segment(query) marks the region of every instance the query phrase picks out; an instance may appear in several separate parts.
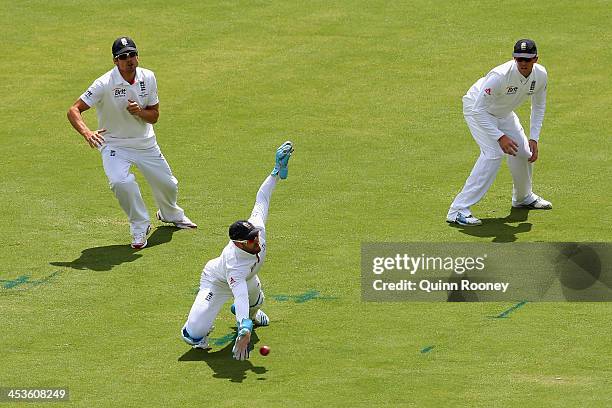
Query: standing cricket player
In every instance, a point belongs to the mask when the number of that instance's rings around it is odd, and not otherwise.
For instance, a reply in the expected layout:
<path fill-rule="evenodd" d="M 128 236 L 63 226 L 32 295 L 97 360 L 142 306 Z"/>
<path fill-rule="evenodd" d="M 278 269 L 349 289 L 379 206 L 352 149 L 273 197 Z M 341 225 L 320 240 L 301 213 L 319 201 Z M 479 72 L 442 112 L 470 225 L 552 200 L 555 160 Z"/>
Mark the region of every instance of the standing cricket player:
<path fill-rule="evenodd" d="M 485 77 L 480 79 L 471 87 L 463 98 L 463 111 L 465 119 L 473 137 L 480 147 L 480 154 L 462 190 L 453 201 L 447 215 L 447 222 L 467 226 L 481 225 L 482 221 L 472 215 L 470 207 L 480 201 L 489 189 L 495 178 L 505 153 L 513 180 L 513 190 L 512 203 L 513 207 L 536 209 L 552 209 L 552 204 L 532 192 L 532 167 L 538 156 L 538 145 L 546 104 L 547 73 L 544 67 L 538 64 L 538 54 L 535 42 L 529 39 L 521 39 L 514 46 L 513 59 L 491 70 Z M 528 139 L 514 110 L 529 96 L 531 103 L 530 138 Z"/>
<path fill-rule="evenodd" d="M 159 119 L 159 103 L 156 78 L 152 71 L 138 67 L 139 63 L 138 51 L 133 40 L 128 37 L 118 37 L 112 45 L 113 60 L 115 67 L 97 79 L 93 83 L 68 110 L 68 118 L 73 127 L 82 135 L 92 148 L 98 148 L 101 153 L 103 166 L 111 188 L 129 220 L 132 237 L 131 247 L 138 249 L 147 246 L 147 235 L 150 230 L 150 219 L 135 178 L 130 169 L 133 164 L 137 166 L 149 184 L 159 208 L 156 214 L 157 218 L 163 222 L 173 223 L 176 227 L 185 229 L 198 227 L 185 214 L 182 208 L 177 205 L 178 184 L 156 141 L 153 125 Z M 83 120 L 82 113 L 92 107 L 96 107 L 99 129 L 92 132 Z"/>
<path fill-rule="evenodd" d="M 184 341 L 195 348 L 208 349 L 208 335 L 212 328 L 215 319 L 223 305 L 230 297 L 234 296 L 234 304 L 232 308 L 236 317 L 238 330 L 233 350 L 233 357 L 238 360 L 248 359 L 250 350 L 250 339 L 254 324 L 258 326 L 269 326 L 268 316 L 260 309 L 264 300 L 264 296 L 258 274 L 266 258 L 266 234 L 265 223 L 267 219 L 271 196 L 279 178 L 286 179 L 288 175 L 288 162 L 293 151 L 293 144 L 288 140 L 276 150 L 275 166 L 270 176 L 265 179 L 257 192 L 255 204 L 249 219 L 236 221 L 229 228 L 229 241 L 218 258 L 213 259 L 206 263 L 201 275 L 199 292 L 191 308 L 187 321 L 180 332 Z"/>

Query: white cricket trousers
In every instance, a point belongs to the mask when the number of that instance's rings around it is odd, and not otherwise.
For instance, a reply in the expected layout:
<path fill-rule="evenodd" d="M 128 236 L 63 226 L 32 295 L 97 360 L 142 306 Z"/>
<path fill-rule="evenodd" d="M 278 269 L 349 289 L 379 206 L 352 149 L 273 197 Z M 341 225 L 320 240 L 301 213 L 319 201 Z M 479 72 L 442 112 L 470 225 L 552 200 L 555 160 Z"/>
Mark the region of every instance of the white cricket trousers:
<path fill-rule="evenodd" d="M 512 205 L 529 204 L 537 198 L 532 191 L 532 163 L 527 162 L 531 155 L 527 138 L 516 114 L 514 112 L 502 119 L 497 119 L 497 127 L 500 131 L 514 140 L 518 145 L 518 151 L 516 156 L 506 155 L 502 150 L 497 141 L 492 139 L 480 126 L 472 115 L 463 115 L 473 137 L 480 148 L 480 154 L 461 192 L 457 195 L 452 203 L 447 216 L 447 220 L 454 220 L 459 212 L 466 216 L 471 214 L 470 208 L 481 200 L 489 189 L 495 179 L 503 158 L 506 156 L 513 180 L 513 186 Z"/>
<path fill-rule="evenodd" d="M 210 280 L 203 278 L 200 283 L 200 289 L 192 306 L 188 317 L 184 327 L 189 335 L 193 339 L 198 339 L 206 337 L 211 330 L 215 319 L 223 306 L 233 295 L 229 286 L 225 282 L 221 282 Z M 256 274 L 252 279 L 248 280 L 247 283 L 249 302 L 249 315 L 252 320 L 263 303 L 264 299 L 264 295 L 259 278 Z"/>
<path fill-rule="evenodd" d="M 137 167 L 150 185 L 153 195 L 164 220 L 171 221 L 181 221 L 184 216 L 184 210 L 177 205 L 178 181 L 173 175 L 169 166 L 158 146 L 147 149 L 122 148 L 105 145 L 100 150 L 104 169 L 111 188 L 121 207 L 128 217 L 132 234 L 145 232 L 150 224 L 150 218 L 134 175 L 130 170 L 132 164 Z"/>
<path fill-rule="evenodd" d="M 192 339 L 199 339 L 208 335 L 218 314 L 223 306 L 233 295 L 228 283 L 217 278 L 207 276 L 205 269 L 201 274 L 200 289 L 192 306 L 184 328 Z M 259 188 L 249 221 L 254 225 L 263 229 L 259 235 L 266 234 L 265 225 L 268 216 L 271 196 L 277 182 L 276 177 L 268 176 Z M 265 298 L 259 277 L 255 274 L 254 277 L 247 281 L 247 285 L 249 304 L 249 315 L 252 320 L 263 303 Z M 264 242 L 261 251 L 266 251 Z M 265 260 L 265 253 L 261 257 Z"/>

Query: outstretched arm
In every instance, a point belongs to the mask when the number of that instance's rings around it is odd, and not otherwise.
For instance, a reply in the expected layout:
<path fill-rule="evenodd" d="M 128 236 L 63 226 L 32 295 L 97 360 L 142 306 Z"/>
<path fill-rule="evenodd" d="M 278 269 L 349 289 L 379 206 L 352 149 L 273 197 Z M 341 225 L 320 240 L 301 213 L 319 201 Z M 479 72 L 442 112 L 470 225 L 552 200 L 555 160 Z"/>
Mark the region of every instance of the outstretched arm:
<path fill-rule="evenodd" d="M 249 220 L 251 223 L 257 227 L 265 229 L 265 224 L 267 220 L 272 192 L 276 186 L 278 179 L 286 179 L 288 175 L 288 163 L 294 149 L 292 141 L 287 141 L 278 148 L 275 155 L 275 166 L 270 175 L 264 181 L 257 192 L 256 201 Z"/>
<path fill-rule="evenodd" d="M 239 324 L 243 319 L 249 318 L 249 304 L 248 291 L 247 284 L 244 278 L 240 278 L 231 273 L 229 281 L 230 287 L 234 297 L 234 300 L 236 319 Z"/>
<path fill-rule="evenodd" d="M 274 176 L 270 175 L 264 180 L 259 189 L 256 196 L 256 201 L 249 220 L 255 227 L 265 228 L 265 224 L 267 220 L 268 216 L 271 197 L 272 193 L 276 186 L 278 176 Z"/>
<path fill-rule="evenodd" d="M 234 300 L 237 323 L 237 336 L 232 350 L 233 352 L 233 357 L 237 360 L 245 360 L 249 358 L 250 348 L 250 337 L 253 330 L 253 325 L 252 320 L 248 317 L 249 308 L 248 291 L 246 282 L 244 279 L 234 278 L 233 275 L 229 280 L 230 286 L 234 296 Z"/>

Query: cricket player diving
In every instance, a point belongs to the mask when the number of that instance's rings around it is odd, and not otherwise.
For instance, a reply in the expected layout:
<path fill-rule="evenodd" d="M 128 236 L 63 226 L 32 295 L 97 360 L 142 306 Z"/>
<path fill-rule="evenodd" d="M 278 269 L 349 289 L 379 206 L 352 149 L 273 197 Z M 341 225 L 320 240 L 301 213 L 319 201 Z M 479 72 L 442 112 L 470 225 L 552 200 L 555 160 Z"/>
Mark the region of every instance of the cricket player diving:
<path fill-rule="evenodd" d="M 544 67 L 538 64 L 538 53 L 535 41 L 528 39 L 520 39 L 514 46 L 513 59 L 492 69 L 485 77 L 480 79 L 471 87 L 463 98 L 463 114 L 472 135 L 480 149 L 480 154 L 462 190 L 454 199 L 447 214 L 447 222 L 464 226 L 477 226 L 482 224 L 481 220 L 472 215 L 470 208 L 482 199 L 494 181 L 505 154 L 513 179 L 512 206 L 517 208 L 540 209 L 552 209 L 552 204 L 534 193 L 532 189 L 532 176 L 533 164 L 538 158 L 538 141 L 540 136 L 546 105 L 547 73 Z M 528 139 L 514 110 L 524 102 L 527 98 L 531 98 L 530 134 Z"/>
<path fill-rule="evenodd" d="M 199 292 L 192 306 L 186 322 L 181 331 L 181 335 L 184 341 L 195 348 L 208 349 L 208 335 L 212 329 L 214 320 L 227 300 L 233 296 L 234 302 L 232 309 L 235 313 L 237 324 L 237 335 L 233 349 L 233 357 L 238 360 L 248 359 L 250 351 L 250 339 L 254 326 L 269 326 L 269 318 L 261 309 L 264 300 L 264 296 L 258 274 L 266 258 L 266 234 L 265 223 L 267 219 L 271 196 L 279 179 L 286 179 L 288 175 L 288 162 L 294 150 L 292 142 L 287 141 L 276 150 L 275 166 L 270 176 L 265 179 L 257 192 L 255 204 L 249 219 L 236 221 L 229 228 L 229 241 L 220 256 L 207 262 L 201 275 Z"/>

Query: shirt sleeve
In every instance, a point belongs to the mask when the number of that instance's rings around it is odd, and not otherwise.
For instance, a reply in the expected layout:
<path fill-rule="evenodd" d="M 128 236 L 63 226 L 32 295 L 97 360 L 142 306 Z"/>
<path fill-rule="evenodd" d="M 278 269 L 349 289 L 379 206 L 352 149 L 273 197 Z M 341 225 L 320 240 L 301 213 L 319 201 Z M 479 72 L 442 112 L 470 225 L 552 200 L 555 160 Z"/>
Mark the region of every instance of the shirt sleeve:
<path fill-rule="evenodd" d="M 96 105 L 102 100 L 104 92 L 104 87 L 103 82 L 99 80 L 94 81 L 90 87 L 80 96 L 80 99 L 90 107 L 94 107 Z"/>
<path fill-rule="evenodd" d="M 147 106 L 151 106 L 155 105 L 159 103 L 158 92 L 157 83 L 155 75 L 152 72 L 151 77 L 151 81 L 149 93 Z"/>
<path fill-rule="evenodd" d="M 546 76 L 544 80 L 544 84 L 531 98 L 531 105 L 530 128 L 530 138 L 538 142 L 540 135 L 544 117 L 546 106 L 547 84 L 547 80 Z"/>
<path fill-rule="evenodd" d="M 227 281 L 233 293 L 236 317 L 237 322 L 241 323 L 243 319 L 249 318 L 249 307 L 248 288 L 244 275 L 238 270 L 233 270 L 228 274 Z"/>
<path fill-rule="evenodd" d="M 268 176 L 261 185 L 256 196 L 256 201 L 248 221 L 252 223 L 254 226 L 265 229 L 265 224 L 267 220 L 269 211 L 271 196 L 276 186 L 277 181 L 275 177 L 271 176 Z"/>
<path fill-rule="evenodd" d="M 495 118 L 488 112 L 488 108 L 494 103 L 496 98 L 503 95 L 503 83 L 502 85 L 503 76 L 493 73 L 488 75 L 483 84 L 480 93 L 475 101 L 473 109 L 474 113 L 474 117 L 483 130 L 494 140 L 498 140 L 503 134 L 497 127 Z"/>

